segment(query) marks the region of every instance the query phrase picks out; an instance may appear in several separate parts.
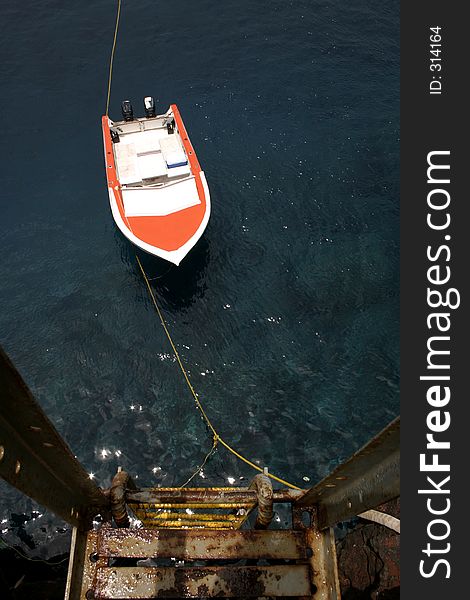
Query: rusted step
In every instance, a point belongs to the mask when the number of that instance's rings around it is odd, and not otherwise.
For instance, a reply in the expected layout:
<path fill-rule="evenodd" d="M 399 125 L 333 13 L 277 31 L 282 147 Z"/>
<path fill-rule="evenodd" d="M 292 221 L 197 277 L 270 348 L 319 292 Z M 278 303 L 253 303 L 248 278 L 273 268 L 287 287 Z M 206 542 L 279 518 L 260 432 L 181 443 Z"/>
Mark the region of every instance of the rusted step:
<path fill-rule="evenodd" d="M 155 488 L 140 490 L 126 489 L 126 504 L 133 514 L 147 528 L 202 528 L 222 530 L 230 529 L 235 530 L 241 527 L 258 503 L 257 489 L 227 487 L 229 488 Z M 273 502 L 291 502 L 300 497 L 305 492 L 294 490 L 281 490 L 272 492 Z"/>
<path fill-rule="evenodd" d="M 308 600 L 340 600 L 337 578 L 334 538 L 332 531 L 320 532 L 311 528 L 295 530 L 248 530 L 220 531 L 181 529 L 173 530 L 114 528 L 107 524 L 98 530 L 86 532 L 73 531 L 66 600 L 148 600 L 156 598 L 206 598 L 210 597 L 245 598 L 287 597 Z M 143 564 L 136 561 L 150 559 Z"/>
<path fill-rule="evenodd" d="M 250 511 L 253 507 L 243 507 L 243 512 L 238 505 L 236 514 L 221 512 L 205 513 L 188 509 L 183 511 L 171 509 L 159 510 L 143 510 L 130 505 L 135 517 L 147 528 L 162 528 L 181 529 L 194 528 L 223 529 L 238 529 L 246 519 Z"/>
<path fill-rule="evenodd" d="M 303 531 L 275 530 L 257 531 L 253 530 L 215 531 L 181 530 L 136 529 L 130 534 L 129 530 L 102 527 L 97 539 L 97 553 L 102 558 L 123 557 L 142 559 L 147 558 L 174 558 L 178 560 L 237 559 L 289 559 L 302 560 L 306 558 L 305 537 Z"/>
<path fill-rule="evenodd" d="M 150 600 L 156 598 L 174 598 L 243 597 L 249 598 L 271 596 L 293 597 L 308 596 L 312 593 L 309 577 L 309 569 L 307 565 L 282 565 L 267 567 L 220 567 L 160 568 L 144 567 L 98 568 L 94 593 L 94 600 Z"/>
<path fill-rule="evenodd" d="M 166 528 L 177 529 L 202 528 L 216 530 L 239 529 L 243 524 L 252 510 L 257 506 L 257 498 L 256 491 L 245 488 L 158 488 L 147 490 L 126 490 L 126 502 L 127 506 L 138 520 L 147 528 Z"/>
<path fill-rule="evenodd" d="M 126 501 L 130 504 L 153 505 L 181 503 L 186 506 L 193 503 L 206 505 L 211 504 L 219 504 L 230 503 L 230 506 L 240 504 L 253 503 L 257 503 L 257 496 L 255 490 L 244 488 L 236 488 L 230 487 L 228 488 L 154 488 L 138 490 L 128 490 L 126 494 Z M 305 494 L 306 490 L 296 490 L 284 489 L 273 491 L 273 502 L 278 503 L 293 502 L 297 500 Z"/>

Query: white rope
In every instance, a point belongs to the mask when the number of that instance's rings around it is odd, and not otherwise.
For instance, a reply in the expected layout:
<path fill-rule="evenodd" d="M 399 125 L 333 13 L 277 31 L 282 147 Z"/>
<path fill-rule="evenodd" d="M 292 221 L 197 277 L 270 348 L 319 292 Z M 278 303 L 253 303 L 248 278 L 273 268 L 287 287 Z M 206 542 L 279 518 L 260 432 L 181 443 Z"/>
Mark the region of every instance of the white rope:
<path fill-rule="evenodd" d="M 358 516 L 362 518 L 382 525 L 388 527 L 400 535 L 400 520 L 397 518 L 385 513 L 375 510 L 369 510 L 359 514 Z"/>

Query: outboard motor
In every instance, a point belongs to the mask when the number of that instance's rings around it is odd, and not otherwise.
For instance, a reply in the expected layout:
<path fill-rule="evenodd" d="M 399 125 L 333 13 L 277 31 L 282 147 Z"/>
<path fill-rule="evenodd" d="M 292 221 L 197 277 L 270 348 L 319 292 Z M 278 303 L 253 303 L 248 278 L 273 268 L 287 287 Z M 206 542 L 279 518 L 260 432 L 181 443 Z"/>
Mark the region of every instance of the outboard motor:
<path fill-rule="evenodd" d="M 126 100 L 121 103 L 121 109 L 123 117 L 125 121 L 132 121 L 134 118 L 133 110 L 131 102 L 128 100 Z"/>
<path fill-rule="evenodd" d="M 153 97 L 148 96 L 144 98 L 144 105 L 145 109 L 146 117 L 150 118 L 156 116 L 155 109 L 155 105 Z"/>

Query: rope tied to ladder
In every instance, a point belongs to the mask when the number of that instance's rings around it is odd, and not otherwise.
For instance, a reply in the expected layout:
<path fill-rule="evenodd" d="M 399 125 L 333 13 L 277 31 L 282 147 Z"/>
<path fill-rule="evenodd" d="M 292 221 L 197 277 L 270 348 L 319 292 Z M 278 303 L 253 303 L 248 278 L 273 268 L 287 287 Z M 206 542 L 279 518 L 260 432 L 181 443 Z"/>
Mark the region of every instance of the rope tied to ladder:
<path fill-rule="evenodd" d="M 214 451 L 218 443 L 224 446 L 228 451 L 254 469 L 265 474 L 270 478 L 292 489 L 301 490 L 301 488 L 275 475 L 268 472 L 244 456 L 227 443 L 219 434 L 206 412 L 190 380 L 187 372 L 182 362 L 181 358 L 167 326 L 162 313 L 150 284 L 149 280 L 138 256 L 135 256 L 156 311 L 159 317 L 161 324 L 171 346 L 178 364 L 195 402 L 196 406 L 213 435 L 214 444 L 203 463 L 205 464 Z M 202 467 L 199 468 L 184 485 L 190 481 L 199 472 Z"/>

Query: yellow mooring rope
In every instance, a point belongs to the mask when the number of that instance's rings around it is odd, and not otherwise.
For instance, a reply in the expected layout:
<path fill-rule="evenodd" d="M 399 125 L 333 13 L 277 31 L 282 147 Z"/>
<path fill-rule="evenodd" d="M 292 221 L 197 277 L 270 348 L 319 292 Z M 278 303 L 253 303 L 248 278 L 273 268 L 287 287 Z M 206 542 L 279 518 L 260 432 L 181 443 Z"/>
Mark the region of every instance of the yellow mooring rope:
<path fill-rule="evenodd" d="M 137 255 L 136 257 L 137 261 L 145 281 L 152 300 L 161 322 L 163 328 L 170 343 L 183 375 L 195 401 L 197 407 L 200 411 L 207 425 L 213 433 L 213 445 L 211 449 L 207 454 L 202 464 L 181 487 L 187 485 L 202 468 L 210 457 L 215 452 L 218 442 L 238 458 L 259 472 L 263 473 L 266 471 L 242 455 L 233 448 L 219 435 L 206 413 L 191 383 L 169 331 L 150 285 L 149 280 Z M 113 65 L 119 26 L 121 7 L 121 0 L 118 0 L 113 42 L 110 59 L 107 94 L 105 115 L 108 116 L 112 79 Z M 295 490 L 300 490 L 300 488 L 268 472 L 266 474 L 272 479 Z"/>
<path fill-rule="evenodd" d="M 152 289 L 149 280 L 138 256 L 135 256 L 141 271 L 153 303 L 167 337 L 189 389 L 191 392 L 197 407 L 200 411 L 206 423 L 213 435 L 213 446 L 209 453 L 207 454 L 203 464 L 205 464 L 208 459 L 215 449 L 218 441 L 230 452 L 238 458 L 259 472 L 264 473 L 270 478 L 286 486 L 296 490 L 302 489 L 268 472 L 251 461 L 238 452 L 227 443 L 218 433 L 205 411 L 189 379 L 189 377 L 174 343 Z M 188 483 L 200 469 L 198 469 L 193 475 L 182 487 Z"/>
<path fill-rule="evenodd" d="M 112 77 L 113 64 L 114 60 L 114 55 L 116 46 L 118 31 L 120 17 L 121 5 L 121 0 L 118 0 L 117 12 L 116 19 L 112 49 L 111 53 L 109 69 L 108 84 L 106 106 L 105 115 L 108 116 L 111 89 Z"/>

